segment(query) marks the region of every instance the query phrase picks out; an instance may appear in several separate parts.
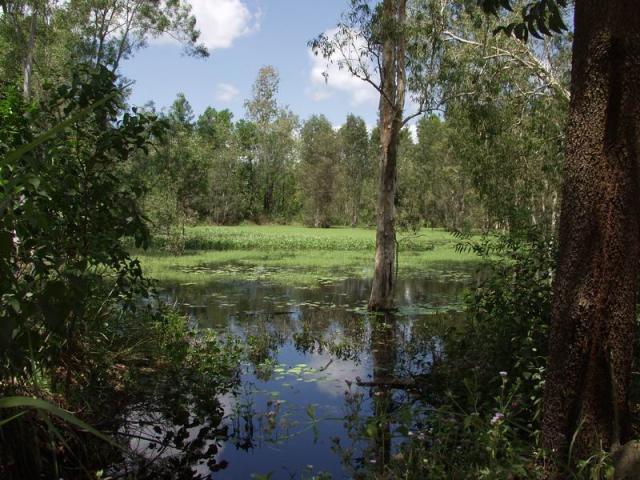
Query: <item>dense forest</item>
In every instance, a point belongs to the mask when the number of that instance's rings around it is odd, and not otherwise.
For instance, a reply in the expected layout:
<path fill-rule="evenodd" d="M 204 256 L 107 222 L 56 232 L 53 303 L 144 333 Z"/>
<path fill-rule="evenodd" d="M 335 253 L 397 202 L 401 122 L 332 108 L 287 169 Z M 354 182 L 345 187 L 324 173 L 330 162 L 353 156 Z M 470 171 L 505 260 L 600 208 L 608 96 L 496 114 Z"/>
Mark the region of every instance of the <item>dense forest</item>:
<path fill-rule="evenodd" d="M 302 116 L 287 104 L 279 65 L 262 65 L 255 73 L 241 114 L 216 102 L 197 110 L 183 92 L 166 106 L 132 104 L 137 86 L 122 71 L 144 49 L 170 39 L 197 61 L 216 62 L 201 23 L 234 6 L 249 12 L 242 0 L 212 0 L 206 17 L 197 2 L 181 0 L 0 0 L 0 477 L 10 479 L 233 478 L 640 479 L 638 280 L 640 265 L 640 185 L 638 155 L 640 115 L 640 8 L 631 0 L 348 0 L 325 32 L 309 31 L 301 48 L 323 66 L 327 85 L 338 72 L 366 85 L 377 96 L 376 123 L 349 112 L 338 123 L 318 105 L 316 114 Z"/>

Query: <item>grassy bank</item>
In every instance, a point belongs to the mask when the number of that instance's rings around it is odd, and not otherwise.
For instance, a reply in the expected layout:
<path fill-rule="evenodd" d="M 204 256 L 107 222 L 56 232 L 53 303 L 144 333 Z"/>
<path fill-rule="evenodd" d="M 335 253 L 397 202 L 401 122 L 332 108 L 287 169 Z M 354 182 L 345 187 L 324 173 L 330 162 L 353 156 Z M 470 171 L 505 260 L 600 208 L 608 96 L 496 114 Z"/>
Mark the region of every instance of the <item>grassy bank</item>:
<path fill-rule="evenodd" d="M 298 226 L 265 226 L 245 225 L 230 227 L 214 227 L 200 226 L 187 229 L 185 241 L 186 249 L 184 255 L 176 256 L 162 249 L 163 239 L 158 239 L 152 249 L 138 254 L 146 274 L 161 281 L 180 282 L 200 282 L 221 279 L 264 279 L 275 282 L 309 284 L 321 279 L 354 276 L 363 277 L 372 276 L 376 233 L 373 229 L 355 228 L 316 229 Z M 461 268 L 472 267 L 478 257 L 469 253 L 458 253 L 455 248 L 458 240 L 448 232 L 438 229 L 423 229 L 415 234 L 399 234 L 400 253 L 399 257 L 400 275 L 417 275 L 452 268 L 453 264 Z"/>

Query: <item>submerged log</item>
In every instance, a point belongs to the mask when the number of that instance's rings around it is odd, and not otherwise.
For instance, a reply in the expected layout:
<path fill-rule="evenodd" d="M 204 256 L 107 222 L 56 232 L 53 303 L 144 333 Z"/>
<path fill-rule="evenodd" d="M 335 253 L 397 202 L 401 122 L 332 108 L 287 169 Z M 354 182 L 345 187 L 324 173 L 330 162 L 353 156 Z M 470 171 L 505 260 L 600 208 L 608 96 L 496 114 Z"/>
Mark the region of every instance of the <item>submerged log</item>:
<path fill-rule="evenodd" d="M 414 379 L 392 378 L 394 377 L 380 379 L 375 381 L 362 381 L 360 377 L 356 377 L 356 384 L 361 387 L 378 387 L 398 389 L 407 389 L 411 388 L 416 387 L 416 383 Z"/>

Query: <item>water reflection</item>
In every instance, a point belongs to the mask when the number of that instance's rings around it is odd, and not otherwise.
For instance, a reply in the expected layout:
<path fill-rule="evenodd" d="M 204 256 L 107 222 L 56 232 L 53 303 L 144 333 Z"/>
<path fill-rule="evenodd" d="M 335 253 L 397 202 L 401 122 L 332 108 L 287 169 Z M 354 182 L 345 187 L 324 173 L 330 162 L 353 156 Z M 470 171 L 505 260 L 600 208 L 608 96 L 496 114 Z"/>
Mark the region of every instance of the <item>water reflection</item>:
<path fill-rule="evenodd" d="M 307 478 L 329 474 L 334 478 L 364 478 L 374 470 L 381 472 L 394 453 L 398 438 L 407 434 L 406 419 L 411 419 L 411 409 L 419 407 L 416 394 L 422 387 L 421 380 L 441 354 L 439 332 L 462 319 L 461 309 L 463 292 L 471 277 L 469 273 L 453 267 L 418 278 L 400 278 L 397 287 L 398 312 L 394 315 L 372 316 L 364 312 L 371 281 L 366 279 L 323 280 L 313 287 L 285 286 L 264 281 L 233 281 L 204 284 L 165 285 L 165 298 L 182 306 L 200 326 L 242 337 L 250 349 L 249 361 L 242 369 L 241 387 L 237 393 L 218 398 L 224 411 L 225 436 L 209 460 L 213 466 L 227 466 L 212 476 L 217 479 L 251 478 L 252 474 L 272 475 L 268 478 Z"/>
<path fill-rule="evenodd" d="M 374 439 L 375 459 L 379 469 L 383 469 L 388 462 L 391 449 L 391 435 L 389 418 L 392 408 L 392 397 L 391 386 L 396 381 L 393 375 L 397 359 L 396 338 L 396 320 L 393 315 L 388 314 L 383 317 L 377 317 L 374 321 L 371 338 L 371 353 L 373 377 L 373 392 L 374 404 L 373 415 L 376 420 Z"/>

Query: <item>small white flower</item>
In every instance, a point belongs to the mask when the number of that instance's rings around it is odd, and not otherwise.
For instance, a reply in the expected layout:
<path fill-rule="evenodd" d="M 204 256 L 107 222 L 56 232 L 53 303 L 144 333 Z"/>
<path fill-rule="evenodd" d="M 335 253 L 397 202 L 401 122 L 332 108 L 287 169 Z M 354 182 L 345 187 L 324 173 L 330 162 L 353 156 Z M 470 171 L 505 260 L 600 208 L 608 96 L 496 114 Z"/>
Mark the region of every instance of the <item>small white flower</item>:
<path fill-rule="evenodd" d="M 504 416 L 501 412 L 497 412 L 490 421 L 491 425 L 495 425 L 503 420 L 504 420 Z"/>

